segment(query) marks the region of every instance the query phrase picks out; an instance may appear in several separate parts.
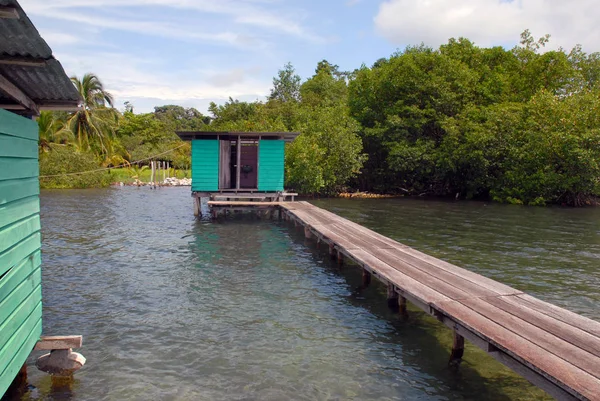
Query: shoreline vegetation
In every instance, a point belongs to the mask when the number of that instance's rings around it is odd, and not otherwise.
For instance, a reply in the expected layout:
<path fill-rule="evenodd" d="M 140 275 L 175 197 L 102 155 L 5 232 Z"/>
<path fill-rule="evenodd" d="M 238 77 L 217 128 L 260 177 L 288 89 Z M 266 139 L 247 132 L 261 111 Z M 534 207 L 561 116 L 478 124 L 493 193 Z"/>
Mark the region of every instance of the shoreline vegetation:
<path fill-rule="evenodd" d="M 38 120 L 40 131 L 40 175 L 42 188 L 82 188 L 107 186 L 115 182 L 130 183 L 152 160 L 165 162 L 184 174 L 190 174 L 190 144 L 181 142 L 174 132 L 180 130 L 226 131 L 296 131 L 302 134 L 286 148 L 286 187 L 308 196 L 373 197 L 414 196 L 471 199 L 537 206 L 552 204 L 575 206 L 597 205 L 600 194 L 600 53 L 587 54 L 581 48 L 549 50 L 549 35 L 536 39 L 526 30 L 515 48 L 482 48 L 465 38 L 453 39 L 436 49 L 421 45 L 408 47 L 369 65 L 346 72 L 325 60 L 318 63 L 314 75 L 303 82 L 289 62 L 274 77 L 271 92 L 265 101 L 243 102 L 231 98 L 222 105 L 211 103 L 206 116 L 195 109 L 173 105 L 157 106 L 152 113 L 135 113 L 133 104 L 125 102 L 123 111 L 117 110 L 99 78 L 92 74 L 71 78 L 83 98 L 83 109 L 74 113 L 43 111 Z"/>
<path fill-rule="evenodd" d="M 92 179 L 87 178 L 84 173 L 81 177 L 75 176 L 63 176 L 58 172 L 56 177 L 43 178 L 39 181 L 42 189 L 62 189 L 77 188 L 81 189 L 90 188 L 99 188 L 123 184 L 126 185 L 149 185 L 151 180 L 151 170 L 145 166 L 139 167 L 113 168 L 101 172 L 91 173 Z M 165 170 L 164 176 L 179 179 L 177 180 L 191 179 L 191 170 L 180 170 L 172 168 Z M 161 169 L 160 175 L 156 181 L 163 183 L 163 173 Z"/>

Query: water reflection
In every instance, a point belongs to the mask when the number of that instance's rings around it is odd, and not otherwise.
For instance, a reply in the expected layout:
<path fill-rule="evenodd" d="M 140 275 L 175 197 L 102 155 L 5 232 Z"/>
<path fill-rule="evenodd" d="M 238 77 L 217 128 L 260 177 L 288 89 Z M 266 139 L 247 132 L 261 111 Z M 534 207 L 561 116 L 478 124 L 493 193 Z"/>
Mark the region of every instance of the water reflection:
<path fill-rule="evenodd" d="M 42 194 L 44 301 L 44 333 L 49 334 L 84 334 L 84 346 L 80 351 L 89 360 L 68 390 L 55 387 L 47 375 L 30 368 L 30 381 L 35 387 L 21 399 L 176 400 L 279 400 L 283 399 L 380 400 L 404 399 L 475 400 L 536 399 L 544 396 L 519 377 L 491 362 L 489 357 L 468 346 L 464 364 L 457 373 L 446 369 L 450 337 L 448 329 L 413 308 L 407 321 L 387 309 L 384 288 L 376 283 L 358 294 L 353 290 L 362 283 L 359 270 L 331 262 L 326 249 L 304 239 L 303 232 L 285 223 L 240 216 L 216 222 L 194 220 L 188 188 L 161 189 L 125 188 L 94 191 L 47 191 Z M 540 295 L 592 316 L 597 313 L 590 305 L 598 301 L 594 286 L 598 284 L 597 212 L 573 213 L 567 210 L 490 207 L 480 204 L 372 201 L 325 201 L 321 205 L 422 250 Z"/>

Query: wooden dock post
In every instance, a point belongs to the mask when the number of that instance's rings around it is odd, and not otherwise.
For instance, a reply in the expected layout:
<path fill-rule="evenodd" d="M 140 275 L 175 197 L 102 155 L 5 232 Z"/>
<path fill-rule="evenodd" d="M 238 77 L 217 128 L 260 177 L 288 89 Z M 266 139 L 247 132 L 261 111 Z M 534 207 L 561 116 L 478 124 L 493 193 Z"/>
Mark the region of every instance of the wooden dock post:
<path fill-rule="evenodd" d="M 199 217 L 201 217 L 201 198 L 197 196 L 194 194 L 193 198 L 194 206 L 194 216 Z"/>
<path fill-rule="evenodd" d="M 362 289 L 367 289 L 371 282 L 371 274 L 368 270 L 364 269 L 363 268 L 362 275 Z"/>
<path fill-rule="evenodd" d="M 399 296 L 397 292 L 396 292 L 393 284 L 392 283 L 388 283 L 387 290 L 387 303 L 388 307 L 394 311 L 398 311 L 399 309 Z"/>
<path fill-rule="evenodd" d="M 310 239 L 312 236 L 312 234 L 308 225 L 307 225 L 305 226 L 304 227 L 304 231 L 305 237 L 306 239 Z"/>
<path fill-rule="evenodd" d="M 344 256 L 342 252 L 339 250 L 337 250 L 337 261 L 339 266 L 343 265 L 344 260 Z"/>
<path fill-rule="evenodd" d="M 150 162 L 151 168 L 150 186 L 150 188 L 153 188 L 154 180 L 155 170 L 155 166 L 154 161 L 152 161 Z"/>
<path fill-rule="evenodd" d="M 406 318 L 408 317 L 407 306 L 407 301 L 405 297 L 403 296 L 399 296 L 398 299 L 399 314 L 404 318 Z"/>
<path fill-rule="evenodd" d="M 455 331 L 453 333 L 454 337 L 453 338 L 453 344 L 449 362 L 448 365 L 454 368 L 458 368 L 461 362 L 462 362 L 462 358 L 464 353 L 464 337 Z"/>
<path fill-rule="evenodd" d="M 15 377 L 5 393 L 5 395 L 9 395 L 9 398 L 12 397 L 20 399 L 25 392 L 27 388 L 27 365 L 25 362 Z"/>

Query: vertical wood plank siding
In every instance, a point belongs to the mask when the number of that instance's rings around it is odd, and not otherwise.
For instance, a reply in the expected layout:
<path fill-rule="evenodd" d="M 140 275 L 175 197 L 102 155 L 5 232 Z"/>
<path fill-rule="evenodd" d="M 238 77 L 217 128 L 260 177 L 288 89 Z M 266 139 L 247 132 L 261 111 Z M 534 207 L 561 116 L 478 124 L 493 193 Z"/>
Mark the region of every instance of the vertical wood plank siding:
<path fill-rule="evenodd" d="M 41 255 L 40 251 L 41 243 L 39 209 L 38 123 L 0 109 L 0 397 L 5 392 L 24 363 L 41 335 L 42 326 Z"/>
<path fill-rule="evenodd" d="M 219 140 L 192 140 L 192 191 L 196 192 L 211 191 L 218 191 L 219 187 Z"/>
<path fill-rule="evenodd" d="M 284 150 L 285 142 L 281 140 L 259 140 L 259 160 L 258 191 L 283 191 L 284 187 Z"/>

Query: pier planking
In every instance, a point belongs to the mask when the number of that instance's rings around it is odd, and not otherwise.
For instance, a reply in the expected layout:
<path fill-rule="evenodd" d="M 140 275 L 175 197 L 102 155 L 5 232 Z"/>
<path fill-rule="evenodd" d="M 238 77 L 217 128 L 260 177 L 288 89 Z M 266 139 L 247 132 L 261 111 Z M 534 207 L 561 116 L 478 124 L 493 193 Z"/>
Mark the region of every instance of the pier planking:
<path fill-rule="evenodd" d="M 516 289 L 422 253 L 328 211 L 319 208 L 307 202 L 278 202 L 272 207 L 279 207 L 287 218 L 304 227 L 306 234 L 330 245 L 330 250 L 351 259 L 367 272 L 384 282 L 390 290 L 398 293 L 400 304 L 407 299 L 455 331 L 453 357 L 460 359 L 465 338 L 486 351 L 493 357 L 558 399 L 600 400 L 600 323 L 539 300 Z"/>

